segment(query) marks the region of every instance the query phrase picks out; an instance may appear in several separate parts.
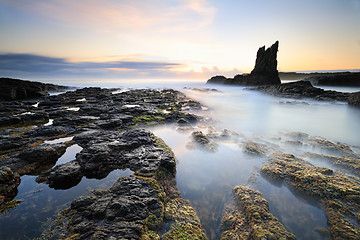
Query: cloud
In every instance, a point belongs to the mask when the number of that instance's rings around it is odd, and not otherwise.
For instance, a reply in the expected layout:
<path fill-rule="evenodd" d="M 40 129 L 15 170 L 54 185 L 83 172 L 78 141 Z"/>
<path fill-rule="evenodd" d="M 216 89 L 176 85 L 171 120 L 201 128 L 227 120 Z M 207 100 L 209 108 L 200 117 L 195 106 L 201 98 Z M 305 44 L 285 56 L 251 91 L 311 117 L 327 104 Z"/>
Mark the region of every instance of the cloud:
<path fill-rule="evenodd" d="M 43 56 L 31 54 L 19 54 L 9 53 L 7 54 L 0 54 L 0 76 L 6 77 L 31 78 L 48 78 L 52 79 L 61 78 L 65 79 L 78 78 L 99 78 L 99 80 L 107 78 L 167 78 L 190 79 L 207 79 L 215 75 L 223 75 L 231 77 L 239 73 L 239 70 L 235 69 L 229 71 L 225 71 L 215 67 L 209 68 L 203 67 L 199 73 L 193 70 L 185 71 L 178 70 L 188 66 L 180 63 L 166 62 L 133 60 L 129 61 L 109 61 L 101 62 L 81 61 L 77 60 L 76 62 L 63 58 L 56 58 L 47 56 Z"/>
<path fill-rule="evenodd" d="M 71 26 L 91 28 L 100 31 L 114 31 L 114 30 L 131 32 L 144 31 L 160 32 L 163 31 L 174 31 L 196 29 L 207 25 L 211 23 L 217 10 L 209 4 L 206 0 L 174 0 L 170 1 L 154 0 L 147 1 L 137 0 L 127 0 L 123 1 L 111 0 L 104 1 L 100 0 L 58 0 L 38 1 L 16 0 L 18 1 L 4 0 L 7 4 L 23 11 L 39 15 L 58 20 Z"/>
<path fill-rule="evenodd" d="M 91 62 L 87 61 L 81 62 L 71 62 L 63 58 L 58 58 L 29 54 L 16 54 L 10 53 L 8 54 L 0 54 L 0 74 L 11 73 L 23 73 L 44 75 L 53 74 L 51 75 L 59 74 L 64 75 L 69 74 L 73 74 L 86 76 L 90 74 L 99 73 L 106 74 L 125 71 L 130 71 L 135 78 L 137 74 L 146 75 L 150 75 L 162 71 L 169 71 L 173 68 L 182 65 L 178 63 L 162 62 L 140 61 L 119 61 L 97 62 Z"/>

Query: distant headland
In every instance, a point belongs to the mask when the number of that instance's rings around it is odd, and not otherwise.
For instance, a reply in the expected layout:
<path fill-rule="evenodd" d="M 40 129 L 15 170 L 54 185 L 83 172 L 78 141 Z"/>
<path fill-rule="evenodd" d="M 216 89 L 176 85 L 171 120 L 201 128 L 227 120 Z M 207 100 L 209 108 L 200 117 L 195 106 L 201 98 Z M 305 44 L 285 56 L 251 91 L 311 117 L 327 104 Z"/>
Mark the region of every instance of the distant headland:
<path fill-rule="evenodd" d="M 326 90 L 312 86 L 314 85 L 323 86 L 360 86 L 360 72 L 348 72 L 326 73 L 298 73 L 294 72 L 288 73 L 281 73 L 282 79 L 293 80 L 300 80 L 300 81 L 285 83 L 281 83 L 278 70 L 277 69 L 277 53 L 279 45 L 277 40 L 271 47 L 265 50 L 265 46 L 259 48 L 254 69 L 252 70 L 250 74 L 241 74 L 237 75 L 233 78 L 227 78 L 223 76 L 215 76 L 208 80 L 206 84 L 223 84 L 230 85 L 253 86 L 252 89 L 261 91 L 269 94 L 286 97 L 305 98 L 311 98 L 319 100 L 328 100 L 345 101 L 352 105 L 360 106 L 360 92 L 352 93 L 352 94 Z"/>
<path fill-rule="evenodd" d="M 280 85 L 282 80 L 299 80 L 310 81 L 312 85 L 321 86 L 360 86 L 360 70 L 356 72 L 345 71 L 335 72 L 312 72 L 308 73 L 298 72 L 278 72 L 277 67 L 277 53 L 279 46 L 279 41 L 276 41 L 272 46 L 265 50 L 265 46 L 259 48 L 257 55 L 254 69 L 252 70 L 250 74 L 238 74 L 232 78 L 228 78 L 220 75 L 214 76 L 207 81 L 207 83 L 234 85 L 251 86 L 274 85 Z"/>

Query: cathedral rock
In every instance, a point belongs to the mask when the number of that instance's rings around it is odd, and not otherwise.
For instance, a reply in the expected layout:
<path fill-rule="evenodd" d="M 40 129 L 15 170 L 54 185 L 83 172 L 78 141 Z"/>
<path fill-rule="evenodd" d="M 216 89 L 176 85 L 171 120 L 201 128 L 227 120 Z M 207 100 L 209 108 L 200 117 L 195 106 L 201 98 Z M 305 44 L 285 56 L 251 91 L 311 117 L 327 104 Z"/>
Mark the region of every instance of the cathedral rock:
<path fill-rule="evenodd" d="M 227 78 L 223 76 L 215 76 L 208 80 L 207 83 L 217 83 L 235 85 L 253 86 L 266 85 L 277 85 L 281 84 L 280 79 L 278 75 L 277 64 L 277 54 L 279 43 L 277 40 L 271 47 L 265 50 L 265 46 L 259 48 L 254 69 L 252 70 L 250 74 L 241 74 L 237 75 L 233 78 Z"/>

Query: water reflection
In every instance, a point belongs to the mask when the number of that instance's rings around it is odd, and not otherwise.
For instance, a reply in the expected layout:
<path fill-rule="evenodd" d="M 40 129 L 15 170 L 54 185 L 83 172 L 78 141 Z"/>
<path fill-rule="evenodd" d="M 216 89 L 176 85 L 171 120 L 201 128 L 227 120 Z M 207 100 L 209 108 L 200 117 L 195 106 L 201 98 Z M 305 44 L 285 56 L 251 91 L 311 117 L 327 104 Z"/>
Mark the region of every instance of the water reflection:
<path fill-rule="evenodd" d="M 69 141 L 70 141 L 74 138 L 72 137 L 63 137 L 65 138 L 60 138 L 52 140 L 47 140 L 43 142 L 46 144 L 54 144 L 63 143 Z"/>
<path fill-rule="evenodd" d="M 133 171 L 128 169 L 124 170 L 114 170 L 105 178 L 100 180 L 94 179 L 88 179 L 84 177 L 78 185 L 68 190 L 55 190 L 50 188 L 45 184 L 39 184 L 35 182 L 36 176 L 30 176 L 26 175 L 21 177 L 21 183 L 18 188 L 19 192 L 15 199 L 23 200 L 16 208 L 12 209 L 4 215 L 0 215 L 0 239 L 23 239 L 39 237 L 42 231 L 41 227 L 42 223 L 46 222 L 49 218 L 54 218 L 57 213 L 69 206 L 69 205 L 73 199 L 92 190 L 99 189 L 107 189 L 113 185 L 117 179 L 123 176 L 127 176 L 133 174 Z"/>
<path fill-rule="evenodd" d="M 325 240 L 332 239 L 327 231 L 327 220 L 323 211 L 318 207 L 311 204 L 316 204 L 310 200 L 312 199 L 303 199 L 299 196 L 295 196 L 285 185 L 278 186 L 274 185 L 259 176 L 254 188 L 260 191 L 268 202 L 271 213 L 279 219 L 289 231 L 296 235 L 300 239 Z"/>
<path fill-rule="evenodd" d="M 64 164 L 73 160 L 76 158 L 76 154 L 80 152 L 83 148 L 78 145 L 79 144 L 75 144 L 67 148 L 65 153 L 58 159 L 55 166 L 59 165 Z"/>

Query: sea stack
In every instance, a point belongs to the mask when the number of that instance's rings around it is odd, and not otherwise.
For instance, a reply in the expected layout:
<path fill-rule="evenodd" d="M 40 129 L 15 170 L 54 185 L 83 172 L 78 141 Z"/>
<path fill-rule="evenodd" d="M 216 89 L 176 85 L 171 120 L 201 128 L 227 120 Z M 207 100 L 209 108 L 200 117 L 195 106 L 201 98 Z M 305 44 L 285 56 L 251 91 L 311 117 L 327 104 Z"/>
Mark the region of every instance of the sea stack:
<path fill-rule="evenodd" d="M 265 46 L 259 48 L 256 60 L 254 69 L 248 74 L 237 75 L 233 78 L 227 78 L 223 76 L 215 76 L 208 80 L 207 83 L 216 83 L 236 85 L 252 86 L 269 85 L 280 85 L 281 83 L 278 73 L 277 66 L 277 54 L 279 43 L 277 40 L 271 47 L 265 50 Z"/>

